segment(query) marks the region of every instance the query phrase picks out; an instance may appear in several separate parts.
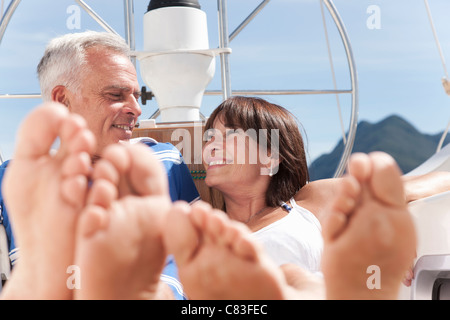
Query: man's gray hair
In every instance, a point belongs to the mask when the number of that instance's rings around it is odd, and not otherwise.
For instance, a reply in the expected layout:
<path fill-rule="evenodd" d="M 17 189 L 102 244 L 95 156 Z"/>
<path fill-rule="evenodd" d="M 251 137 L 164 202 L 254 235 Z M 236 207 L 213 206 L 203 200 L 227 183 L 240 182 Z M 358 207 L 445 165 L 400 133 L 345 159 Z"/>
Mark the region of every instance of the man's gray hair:
<path fill-rule="evenodd" d="M 53 88 L 59 85 L 65 86 L 69 88 L 74 92 L 79 92 L 83 76 L 83 67 L 86 62 L 86 49 L 94 47 L 103 47 L 129 57 L 130 55 L 130 50 L 124 39 L 117 35 L 111 33 L 103 32 L 87 31 L 80 33 L 67 34 L 50 41 L 40 62 L 37 69 L 42 95 L 43 101 L 50 101 Z"/>

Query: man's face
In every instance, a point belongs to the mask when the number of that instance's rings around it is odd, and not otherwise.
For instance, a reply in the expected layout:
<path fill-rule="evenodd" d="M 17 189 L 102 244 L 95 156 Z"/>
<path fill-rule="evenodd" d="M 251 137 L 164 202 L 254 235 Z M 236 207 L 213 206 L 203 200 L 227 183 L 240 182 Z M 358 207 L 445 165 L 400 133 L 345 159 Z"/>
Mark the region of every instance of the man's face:
<path fill-rule="evenodd" d="M 98 146 L 94 155 L 99 156 L 103 149 L 108 145 L 121 141 L 130 139 L 132 135 L 132 131 L 141 113 L 141 109 L 137 101 L 140 94 L 140 90 L 135 68 L 129 59 L 125 56 L 106 49 L 101 50 L 94 48 L 87 49 L 87 63 L 84 67 L 84 72 L 79 95 L 72 95 L 68 107 L 71 112 L 78 113 L 86 119 L 89 128 L 96 137 Z"/>

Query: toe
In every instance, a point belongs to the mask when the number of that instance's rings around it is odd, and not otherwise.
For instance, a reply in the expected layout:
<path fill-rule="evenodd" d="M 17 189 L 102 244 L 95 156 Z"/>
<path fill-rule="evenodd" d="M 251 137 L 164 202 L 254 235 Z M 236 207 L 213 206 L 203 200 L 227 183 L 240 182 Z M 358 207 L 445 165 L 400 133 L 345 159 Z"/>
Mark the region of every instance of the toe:
<path fill-rule="evenodd" d="M 404 193 L 403 183 L 401 179 L 401 171 L 393 158 L 388 154 L 380 152 L 370 153 L 370 159 L 372 163 L 373 173 L 370 182 L 371 191 L 377 199 L 389 205 L 398 206 L 405 206 L 406 204 Z"/>
<path fill-rule="evenodd" d="M 349 174 L 355 177 L 360 183 L 364 182 L 370 177 L 371 173 L 371 163 L 368 155 L 363 153 L 355 153 L 350 157 L 348 165 L 348 170 Z"/>
<path fill-rule="evenodd" d="M 117 187 L 108 180 L 100 179 L 96 179 L 93 183 L 89 192 L 87 203 L 90 204 L 102 207 L 106 209 L 110 207 L 112 203 L 118 196 Z"/>
<path fill-rule="evenodd" d="M 85 204 L 88 187 L 88 182 L 86 176 L 82 175 L 74 175 L 62 181 L 60 192 L 61 191 L 62 199 L 75 208 L 79 209 L 83 208 Z"/>
<path fill-rule="evenodd" d="M 95 180 L 102 179 L 110 182 L 115 185 L 119 185 L 119 180 L 120 178 L 119 173 L 116 168 L 111 162 L 106 159 L 100 159 L 95 165 L 92 175 L 92 178 L 95 182 Z"/>
<path fill-rule="evenodd" d="M 164 232 L 164 243 L 167 249 L 167 252 L 174 255 L 178 265 L 181 267 L 189 263 L 197 250 L 199 243 L 199 236 L 196 230 L 192 224 L 188 216 L 190 212 L 190 208 L 188 204 L 183 202 L 176 202 L 166 216 L 166 226 Z"/>
<path fill-rule="evenodd" d="M 90 174 L 91 166 L 91 159 L 89 154 L 84 152 L 80 152 L 82 153 L 78 153 L 70 155 L 65 159 L 61 169 L 61 173 L 63 177 L 70 177 L 76 175 L 84 175 L 86 176 Z"/>
<path fill-rule="evenodd" d="M 136 144 L 127 146 L 132 162 L 130 170 L 130 182 L 139 194 L 146 195 L 168 195 L 168 183 L 165 171 L 161 163 L 153 154 L 150 148 L 142 144 Z"/>
<path fill-rule="evenodd" d="M 18 132 L 16 147 L 14 158 L 16 159 L 23 158 L 36 158 L 48 154 L 50 149 L 54 142 L 61 132 L 63 121 L 67 118 L 69 114 L 66 108 L 61 105 L 54 103 L 47 103 L 32 111 L 21 126 Z"/>
<path fill-rule="evenodd" d="M 88 238 L 93 236 L 98 231 L 106 228 L 108 223 L 108 215 L 106 211 L 103 207 L 94 205 L 89 205 L 83 210 L 80 216 L 78 223 L 78 237 L 84 238 Z"/>

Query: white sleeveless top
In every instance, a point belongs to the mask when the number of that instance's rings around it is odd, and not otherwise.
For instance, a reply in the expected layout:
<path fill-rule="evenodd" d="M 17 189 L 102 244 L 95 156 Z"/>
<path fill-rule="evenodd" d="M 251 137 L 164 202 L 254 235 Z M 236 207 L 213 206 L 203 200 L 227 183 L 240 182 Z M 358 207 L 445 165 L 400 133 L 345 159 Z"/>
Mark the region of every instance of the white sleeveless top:
<path fill-rule="evenodd" d="M 320 272 L 321 257 L 323 249 L 323 241 L 320 222 L 311 212 L 298 205 L 294 199 L 290 199 L 290 204 L 292 208 L 287 216 L 253 233 L 254 238 L 262 244 L 266 252 L 273 260 L 278 265 L 289 263 L 295 264 L 313 273 Z"/>

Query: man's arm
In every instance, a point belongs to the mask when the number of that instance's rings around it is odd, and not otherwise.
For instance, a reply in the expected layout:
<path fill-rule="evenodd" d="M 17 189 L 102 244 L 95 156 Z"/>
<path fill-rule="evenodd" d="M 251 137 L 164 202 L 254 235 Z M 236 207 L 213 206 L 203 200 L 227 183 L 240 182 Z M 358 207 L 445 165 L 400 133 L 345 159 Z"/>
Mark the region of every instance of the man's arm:
<path fill-rule="evenodd" d="M 418 176 L 403 176 L 406 202 L 410 202 L 416 200 L 434 195 L 443 192 L 450 191 L 450 172 L 433 172 Z"/>

